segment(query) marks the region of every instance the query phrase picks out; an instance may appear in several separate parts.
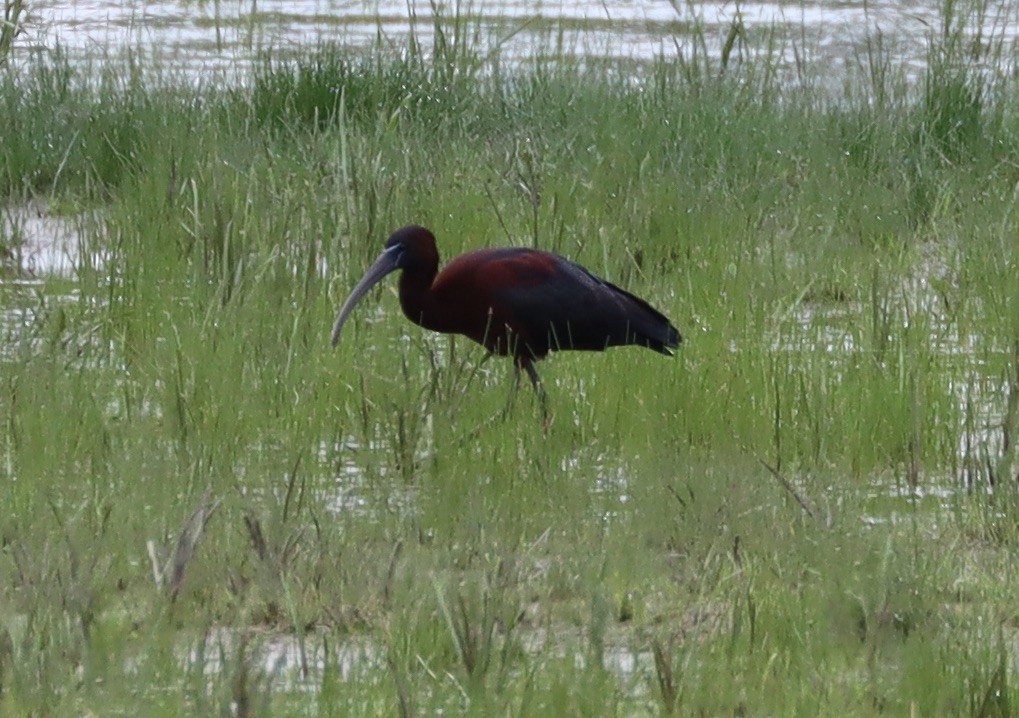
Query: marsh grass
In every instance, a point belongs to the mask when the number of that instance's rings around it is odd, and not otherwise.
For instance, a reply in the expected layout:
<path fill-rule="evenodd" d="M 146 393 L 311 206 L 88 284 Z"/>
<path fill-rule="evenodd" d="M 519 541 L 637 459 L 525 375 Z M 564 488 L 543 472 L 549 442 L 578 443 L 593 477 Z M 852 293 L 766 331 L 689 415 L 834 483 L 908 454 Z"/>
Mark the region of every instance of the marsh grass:
<path fill-rule="evenodd" d="M 72 66 L 57 54 L 0 79 L 0 125 L 12 128 L 0 153 L 0 186 L 9 203 L 40 194 L 99 219 L 82 224 L 73 302 L 53 287 L 26 311 L 11 284 L 0 284 L 0 306 L 24 310 L 3 351 L 0 378 L 0 545 L 0 713 L 48 715 L 103 713 L 282 715 L 629 715 L 690 714 L 1005 715 L 1017 704 L 1009 654 L 1015 586 L 1015 347 L 1019 341 L 1015 196 L 1018 115 L 1011 76 L 984 72 L 1001 54 L 973 58 L 954 19 L 932 42 L 926 76 L 914 89 L 876 38 L 835 100 L 814 85 L 780 86 L 780 69 L 744 27 L 719 42 L 700 34 L 680 61 L 651 63 L 635 78 L 606 65 L 541 61 L 509 71 L 472 49 L 471 26 L 456 12 L 437 18 L 438 48 L 354 55 L 332 45 L 288 56 L 268 52 L 242 88 L 195 88 L 171 76 Z M 546 433 L 536 397 L 521 390 L 504 419 L 513 368 L 464 341 L 421 332 L 400 317 L 391 283 L 364 304 L 337 351 L 326 348 L 330 317 L 393 228 L 411 221 L 434 229 L 444 258 L 478 246 L 519 243 L 559 252 L 647 298 L 679 326 L 687 340 L 675 360 L 634 349 L 557 355 L 541 365 L 555 419 Z M 296 670 L 264 658 L 277 640 L 293 641 Z"/>
<path fill-rule="evenodd" d="M 5 277 L 21 268 L 23 264 L 24 222 L 23 218 L 12 212 L 7 212 L 0 219 L 0 271 Z"/>
<path fill-rule="evenodd" d="M 6 66 L 13 49 L 14 40 L 22 30 L 22 24 L 25 18 L 27 8 L 23 0 L 5 0 L 3 7 L 3 17 L 0 21 L 0 67 Z"/>

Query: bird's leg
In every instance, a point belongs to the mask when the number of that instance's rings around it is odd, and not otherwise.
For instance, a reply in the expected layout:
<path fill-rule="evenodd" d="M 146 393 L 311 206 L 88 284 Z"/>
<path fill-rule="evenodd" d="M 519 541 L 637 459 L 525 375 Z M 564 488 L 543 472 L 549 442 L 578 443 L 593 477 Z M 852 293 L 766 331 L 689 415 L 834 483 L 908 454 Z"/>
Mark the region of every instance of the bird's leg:
<path fill-rule="evenodd" d="M 519 391 L 520 383 L 520 364 L 515 362 L 514 365 L 514 377 L 507 401 L 502 413 L 502 418 L 504 419 L 508 416 L 514 405 L 516 397 Z"/>
<path fill-rule="evenodd" d="M 549 410 L 547 394 L 532 361 L 521 362 L 531 381 L 534 389 L 538 396 L 541 407 L 543 419 L 543 431 L 546 432 L 551 424 L 553 417 Z M 519 365 L 517 365 L 516 378 L 519 385 Z"/>
<path fill-rule="evenodd" d="M 470 432 L 464 436 L 463 441 L 475 438 L 487 426 L 497 419 L 505 420 L 512 409 L 520 386 L 521 368 L 526 371 L 540 403 L 542 414 L 542 430 L 546 435 L 554 417 L 549 410 L 548 397 L 541 380 L 531 361 L 514 361 L 514 379 L 506 405 L 502 411 L 483 422 Z"/>

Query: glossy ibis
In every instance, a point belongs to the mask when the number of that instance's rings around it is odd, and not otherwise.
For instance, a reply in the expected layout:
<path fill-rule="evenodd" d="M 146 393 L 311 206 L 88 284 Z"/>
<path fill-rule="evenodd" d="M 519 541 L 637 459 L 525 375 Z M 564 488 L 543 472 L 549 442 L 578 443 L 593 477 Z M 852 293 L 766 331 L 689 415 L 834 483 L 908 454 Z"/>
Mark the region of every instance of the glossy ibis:
<path fill-rule="evenodd" d="M 339 312 L 332 330 L 332 345 L 336 346 L 346 319 L 363 296 L 388 273 L 403 269 L 399 282 L 399 299 L 406 318 L 421 326 L 438 332 L 463 334 L 483 346 L 492 354 L 513 356 L 518 380 L 520 368 L 526 371 L 545 408 L 546 397 L 533 363 L 555 350 L 601 350 L 614 346 L 638 344 L 669 356 L 682 340 L 680 334 L 667 318 L 643 300 L 593 274 L 580 265 L 553 253 L 525 248 L 480 249 L 463 254 L 449 262 L 441 273 L 434 235 L 425 227 L 410 225 L 393 232 L 380 255 L 353 290 Z"/>

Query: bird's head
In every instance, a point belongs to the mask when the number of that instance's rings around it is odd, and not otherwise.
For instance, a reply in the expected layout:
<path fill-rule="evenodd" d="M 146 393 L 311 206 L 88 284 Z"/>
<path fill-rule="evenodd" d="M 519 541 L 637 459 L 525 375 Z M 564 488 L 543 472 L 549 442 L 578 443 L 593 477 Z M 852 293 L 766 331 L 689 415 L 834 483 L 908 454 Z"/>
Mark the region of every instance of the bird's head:
<path fill-rule="evenodd" d="M 331 341 L 333 346 L 337 346 L 344 323 L 357 304 L 370 289 L 387 275 L 397 270 L 405 269 L 424 268 L 434 274 L 437 269 L 438 259 L 434 236 L 428 229 L 414 224 L 397 230 L 390 235 L 382 252 L 354 288 L 340 310 L 333 326 Z"/>

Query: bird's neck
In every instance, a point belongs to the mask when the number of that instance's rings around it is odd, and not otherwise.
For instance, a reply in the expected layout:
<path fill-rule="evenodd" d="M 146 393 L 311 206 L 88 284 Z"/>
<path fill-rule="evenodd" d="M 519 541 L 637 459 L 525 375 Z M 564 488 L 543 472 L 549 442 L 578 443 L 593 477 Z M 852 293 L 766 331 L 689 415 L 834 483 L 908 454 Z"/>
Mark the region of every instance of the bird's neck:
<path fill-rule="evenodd" d="M 408 319 L 423 327 L 434 330 L 443 331 L 437 324 L 440 313 L 436 311 L 435 298 L 432 287 L 437 272 L 436 268 L 429 271 L 403 271 L 399 281 L 399 296 L 402 310 Z"/>

